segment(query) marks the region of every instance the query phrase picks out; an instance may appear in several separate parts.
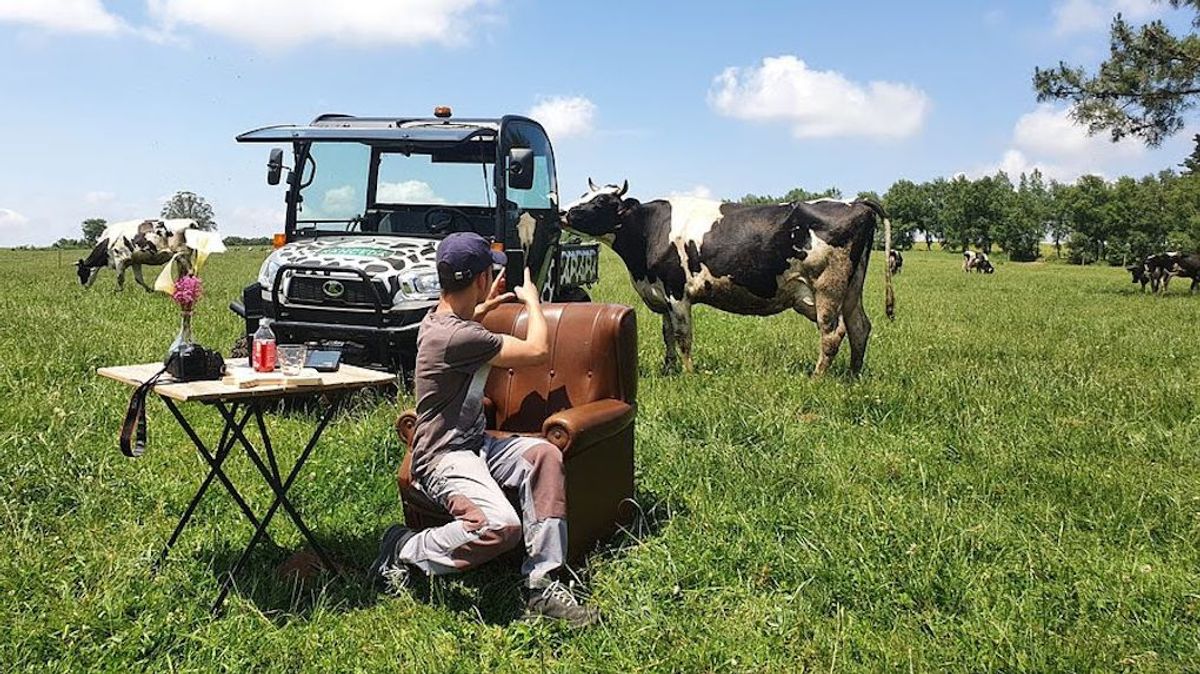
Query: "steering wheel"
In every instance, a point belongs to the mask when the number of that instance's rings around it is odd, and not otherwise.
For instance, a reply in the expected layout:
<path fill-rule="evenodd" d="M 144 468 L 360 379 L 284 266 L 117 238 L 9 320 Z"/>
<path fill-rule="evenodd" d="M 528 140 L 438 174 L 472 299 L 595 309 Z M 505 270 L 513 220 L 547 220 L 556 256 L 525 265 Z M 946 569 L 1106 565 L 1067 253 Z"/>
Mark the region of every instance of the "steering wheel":
<path fill-rule="evenodd" d="M 462 231 L 473 231 L 474 224 L 470 216 L 456 208 L 444 206 L 436 206 L 425 212 L 424 219 L 424 225 L 433 234 L 445 234 Z M 456 223 L 461 223 L 461 227 L 455 227 Z"/>

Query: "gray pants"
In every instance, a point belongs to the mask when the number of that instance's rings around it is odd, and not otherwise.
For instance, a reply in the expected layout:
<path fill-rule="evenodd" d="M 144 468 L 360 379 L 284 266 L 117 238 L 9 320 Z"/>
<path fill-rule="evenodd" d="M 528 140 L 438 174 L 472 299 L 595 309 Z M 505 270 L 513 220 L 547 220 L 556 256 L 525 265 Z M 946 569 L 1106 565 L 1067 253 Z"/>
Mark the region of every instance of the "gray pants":
<path fill-rule="evenodd" d="M 414 486 L 446 508 L 456 520 L 440 527 L 423 530 L 412 537 L 400 551 L 400 559 L 434 575 L 453 573 L 477 566 L 515 547 L 523 538 L 526 552 L 522 570 L 530 588 L 543 587 L 551 581 L 547 574 L 564 565 L 567 539 L 565 481 L 561 450 L 542 439 L 517 436 L 498 438 L 488 436 L 481 454 L 465 451 L 454 451 L 442 456 L 429 476 L 414 481 Z M 517 489 L 523 514 L 519 518 L 501 488 Z"/>

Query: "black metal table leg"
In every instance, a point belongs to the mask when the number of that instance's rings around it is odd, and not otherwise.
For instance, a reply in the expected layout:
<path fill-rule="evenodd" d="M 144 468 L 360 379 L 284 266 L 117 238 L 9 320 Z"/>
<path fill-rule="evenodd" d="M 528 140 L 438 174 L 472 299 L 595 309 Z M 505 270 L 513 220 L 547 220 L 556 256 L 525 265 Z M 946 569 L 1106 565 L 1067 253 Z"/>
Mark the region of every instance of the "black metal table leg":
<path fill-rule="evenodd" d="M 235 564 L 225 576 L 218 596 L 211 609 L 212 615 L 217 615 L 230 590 L 235 577 L 242 568 L 262 536 L 279 506 L 287 502 L 286 495 L 308 458 L 336 409 L 336 404 L 331 404 L 325 411 L 311 437 L 290 471 L 287 478 L 276 493 L 276 496 L 246 548 Z M 247 450 L 247 454 L 254 455 L 253 448 L 239 429 L 235 428 L 234 434 Z M 270 478 L 270 472 L 259 458 L 256 463 L 272 487 L 276 486 Z M 227 424 L 231 417 L 229 411 L 222 405 L 218 404 L 218 408 L 226 419 Z M 322 549 L 313 539 L 308 540 L 321 555 Z M 294 515 L 294 521 L 301 522 L 298 514 L 290 513 Z M 291 510 L 289 502 L 287 508 Z"/>
<path fill-rule="evenodd" d="M 172 534 L 152 567 L 152 573 L 156 573 L 166 559 L 170 551 L 192 516 L 196 508 L 234 446 L 236 438 L 231 434 L 231 428 L 225 424 L 217 448 L 214 461 L 209 463 L 210 468 L 208 473 L 182 515 Z M 244 428 L 252 412 L 247 410 L 238 424 L 237 428 Z M 235 416 L 238 407 L 235 403 L 231 411 Z M 256 518 L 251 517 L 252 524 L 257 524 Z M 247 513 L 248 517 L 253 514 Z"/>
<path fill-rule="evenodd" d="M 262 458 L 243 433 L 235 432 L 235 439 L 241 442 L 248 456 L 271 488 L 287 514 L 326 567 L 336 572 L 337 568 L 328 554 L 316 539 L 286 495 L 286 491 L 276 476 L 280 475 L 269 438 L 262 417 L 262 407 L 254 407 L 254 414 L 259 417 L 260 434 L 264 434 L 264 446 L 269 455 L 271 468 L 267 467 Z M 326 417 L 331 416 L 339 399 L 335 399 L 326 411 Z M 318 440 L 322 430 L 318 430 L 312 441 Z M 222 410 L 222 415 L 231 418 L 226 412 Z"/>
<path fill-rule="evenodd" d="M 200 454 L 213 470 L 215 476 L 223 485 L 238 505 L 251 524 L 257 527 L 259 523 L 259 519 L 249 507 L 209 451 L 171 399 L 162 396 L 163 401 L 196 447 Z M 227 428 L 231 428 L 235 438 L 241 431 L 231 417 L 225 420 Z"/>

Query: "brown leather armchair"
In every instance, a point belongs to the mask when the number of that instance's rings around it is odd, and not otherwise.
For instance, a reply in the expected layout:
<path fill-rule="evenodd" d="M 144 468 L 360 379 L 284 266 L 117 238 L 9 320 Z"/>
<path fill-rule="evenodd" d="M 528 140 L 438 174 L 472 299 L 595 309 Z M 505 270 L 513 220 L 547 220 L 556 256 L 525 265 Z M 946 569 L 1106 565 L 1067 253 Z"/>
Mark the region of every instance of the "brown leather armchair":
<path fill-rule="evenodd" d="M 493 368 L 485 387 L 485 410 L 490 434 L 540 435 L 562 450 L 566 472 L 568 559 L 577 563 L 598 541 L 614 533 L 619 524 L 631 521 L 634 484 L 634 430 L 637 376 L 637 335 L 635 313 L 631 308 L 613 304 L 571 303 L 543 305 L 548 327 L 551 350 L 549 361 L 542 366 L 517 369 Z M 399 470 L 398 483 L 407 525 L 417 530 L 440 525 L 453 519 L 442 507 L 411 486 L 411 452 L 407 452 Z M 523 304 L 504 304 L 486 317 L 483 325 L 493 332 L 524 337 L 527 319 Z M 395 427 L 403 443 L 410 448 L 416 417 L 414 410 L 401 413 Z"/>

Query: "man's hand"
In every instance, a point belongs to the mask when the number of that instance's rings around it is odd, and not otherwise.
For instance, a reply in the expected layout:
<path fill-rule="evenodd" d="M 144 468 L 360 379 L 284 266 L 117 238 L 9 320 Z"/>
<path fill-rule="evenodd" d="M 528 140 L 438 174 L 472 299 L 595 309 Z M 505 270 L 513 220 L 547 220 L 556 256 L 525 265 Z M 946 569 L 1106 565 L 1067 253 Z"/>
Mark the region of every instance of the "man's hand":
<path fill-rule="evenodd" d="M 540 293 L 532 281 L 530 269 L 527 266 L 524 270 L 524 277 L 523 284 L 515 289 L 515 296 L 526 305 L 535 305 L 540 304 Z"/>
<path fill-rule="evenodd" d="M 511 300 L 515 297 L 514 293 L 508 292 L 503 292 L 505 271 L 501 270 L 496 276 L 489 290 L 488 296 L 483 302 L 476 306 L 473 318 L 476 321 L 482 321 L 484 317 L 499 305 Z M 526 274 L 528 278 L 528 270 Z"/>
<path fill-rule="evenodd" d="M 540 304 L 540 293 L 532 281 L 530 271 L 527 267 L 524 271 L 524 283 L 515 289 L 515 295 L 526 305 L 527 317 L 526 337 L 522 339 L 509 335 L 504 335 L 500 352 L 489 362 L 493 365 L 500 367 L 518 367 L 538 365 L 545 363 L 549 355 L 549 342 L 547 325 Z"/>

